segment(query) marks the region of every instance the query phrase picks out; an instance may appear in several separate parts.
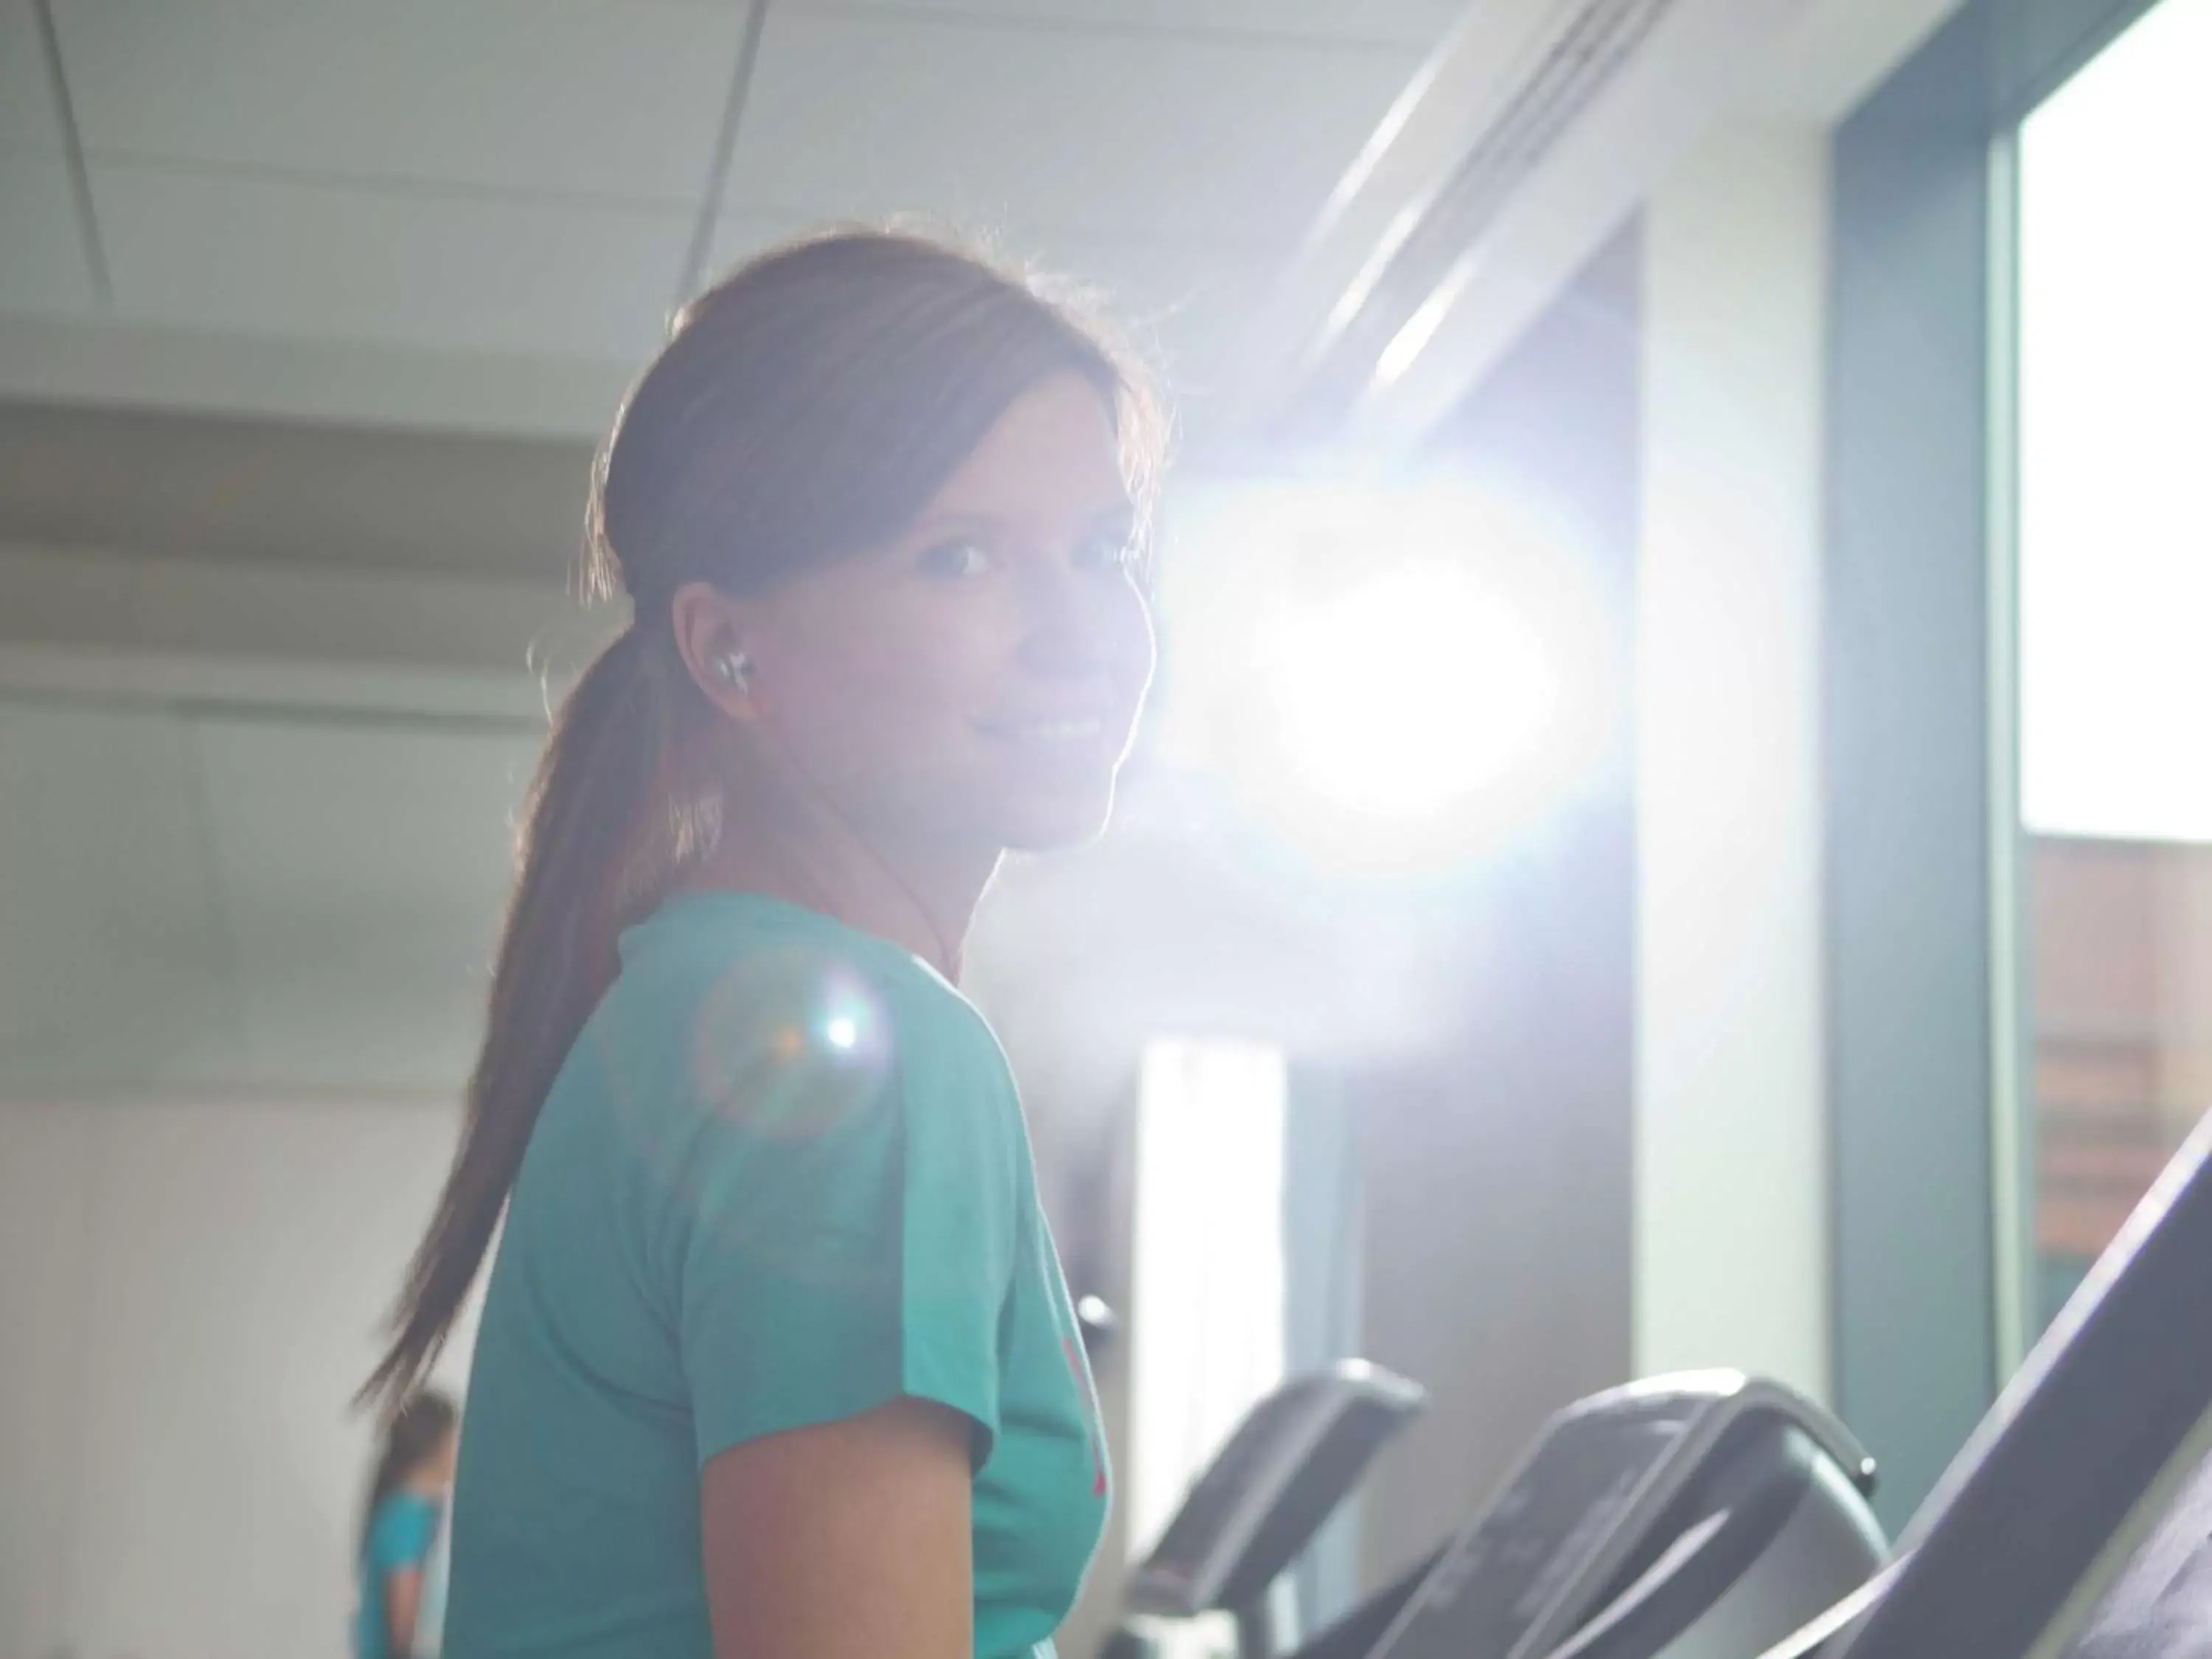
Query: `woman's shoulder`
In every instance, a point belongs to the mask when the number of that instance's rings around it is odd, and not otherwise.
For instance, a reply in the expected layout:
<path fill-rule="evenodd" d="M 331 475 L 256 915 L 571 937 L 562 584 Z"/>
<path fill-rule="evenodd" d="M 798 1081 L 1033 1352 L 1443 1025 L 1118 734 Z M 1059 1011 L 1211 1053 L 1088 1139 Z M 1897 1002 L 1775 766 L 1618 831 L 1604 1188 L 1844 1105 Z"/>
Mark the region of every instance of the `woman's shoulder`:
<path fill-rule="evenodd" d="M 370 1522 L 370 1554 L 386 1566 L 407 1565 L 425 1554 L 433 1542 L 440 1511 L 438 1501 L 416 1492 L 401 1490 L 386 1494 L 378 1504 Z"/>
<path fill-rule="evenodd" d="M 387 1493 L 379 1503 L 376 1511 L 377 1520 L 390 1519 L 396 1522 L 428 1519 L 434 1522 L 441 1509 L 440 1499 L 402 1486 Z"/>
<path fill-rule="evenodd" d="M 904 949 L 811 911 L 744 892 L 692 890 L 678 895 L 623 937 L 622 971 L 597 1022 L 618 1046 L 687 1057 L 691 1079 L 726 1101 L 731 1084 L 808 1080 L 843 1095 L 864 1081 L 900 1082 L 902 1092 L 934 1093 L 949 1083 L 959 1094 L 1013 1097 L 1011 1069 L 988 1021 L 959 990 Z"/>
<path fill-rule="evenodd" d="M 867 1039 L 872 1024 L 886 1018 L 927 1026 L 964 1051 L 1003 1059 L 986 1019 L 959 990 L 904 948 L 813 911 L 751 893 L 689 889 L 672 897 L 622 939 L 622 973 L 616 984 L 665 1005 L 691 998 L 714 1005 L 717 1014 L 773 1024 L 796 1018 L 814 1027 L 832 1047 L 857 1048 Z"/>
<path fill-rule="evenodd" d="M 1027 1153 L 1027 1131 L 1006 1058 L 981 1013 L 949 982 L 896 946 L 814 914 L 736 893 L 687 894 L 625 937 L 623 977 L 595 1018 L 602 1097 L 613 1109 L 595 1115 L 622 1128 L 624 1166 L 649 1172 L 653 1191 L 680 1194 L 684 1217 L 728 1209 L 754 1226 L 794 1206 L 815 1218 L 874 1206 L 886 1184 L 971 1199 L 985 1186 L 1017 1195 Z"/>

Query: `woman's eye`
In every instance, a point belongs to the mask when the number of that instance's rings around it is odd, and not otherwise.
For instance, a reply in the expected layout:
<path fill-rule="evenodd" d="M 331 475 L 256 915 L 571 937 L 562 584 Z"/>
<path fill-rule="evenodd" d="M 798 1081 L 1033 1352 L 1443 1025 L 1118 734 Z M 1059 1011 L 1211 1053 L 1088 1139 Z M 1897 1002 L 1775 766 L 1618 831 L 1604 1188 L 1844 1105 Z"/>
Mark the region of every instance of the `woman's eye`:
<path fill-rule="evenodd" d="M 950 580 L 966 580 L 981 574 L 990 567 L 990 556 L 973 541 L 952 541 L 928 549 L 920 556 L 920 567 L 926 574 Z"/>

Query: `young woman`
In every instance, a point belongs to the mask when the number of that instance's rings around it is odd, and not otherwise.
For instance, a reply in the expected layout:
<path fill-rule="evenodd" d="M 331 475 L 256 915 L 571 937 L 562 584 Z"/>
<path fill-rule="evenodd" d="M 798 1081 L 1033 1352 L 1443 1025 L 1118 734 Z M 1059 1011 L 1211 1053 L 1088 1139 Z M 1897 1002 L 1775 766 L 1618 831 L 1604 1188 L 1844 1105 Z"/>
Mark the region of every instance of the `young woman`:
<path fill-rule="evenodd" d="M 968 1659 L 1042 1648 L 1073 1601 L 1102 1523 L 1109 1485 L 1089 1374 L 1034 1180 L 1015 1087 L 990 1030 L 953 988 L 969 920 L 1005 852 L 1080 843 L 1101 830 L 1154 662 L 1140 565 L 1158 424 L 1138 384 L 1076 316 L 990 265 L 923 240 L 873 233 L 830 235 L 757 260 L 694 305 L 628 399 L 598 469 L 591 539 L 599 575 L 630 594 L 635 619 L 570 695 L 538 775 L 462 1147 L 373 1387 L 404 1388 L 434 1354 L 506 1209 L 475 1358 L 455 1519 L 446 1653 L 671 1659 Z"/>
<path fill-rule="evenodd" d="M 450 1400 L 426 1390 L 410 1398 L 390 1419 L 364 1510 L 358 1549 L 359 1593 L 353 1642 L 356 1659 L 402 1659 L 416 1650 L 421 1635 L 424 1577 L 453 1482 L 456 1458 L 458 1415 Z"/>

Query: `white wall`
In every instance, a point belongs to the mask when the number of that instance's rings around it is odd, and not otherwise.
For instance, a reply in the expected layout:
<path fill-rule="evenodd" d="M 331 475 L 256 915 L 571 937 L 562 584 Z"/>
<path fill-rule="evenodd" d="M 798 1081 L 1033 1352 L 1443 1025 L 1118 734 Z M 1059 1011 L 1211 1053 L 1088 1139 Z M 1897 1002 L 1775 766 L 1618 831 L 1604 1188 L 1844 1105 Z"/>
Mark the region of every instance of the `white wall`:
<path fill-rule="evenodd" d="M 1635 1128 L 1634 1356 L 1638 1372 L 1725 1364 L 1771 1374 L 1822 1398 L 1830 1392 L 1826 1139 L 1822 1069 L 1820 721 L 1820 466 L 1827 137 L 1818 127 L 1776 121 L 1713 133 L 1655 195 L 1645 214 L 1643 538 L 1638 574 L 1638 1029 Z"/>
<path fill-rule="evenodd" d="M 374 1434 L 347 1401 L 375 1358 L 377 1331 L 449 1161 L 458 1094 L 474 1045 L 508 860 L 508 813 L 536 745 L 526 727 L 166 698 L 129 680 L 52 694 L 0 695 L 0 1659 L 307 1659 L 347 1651 L 353 1528 Z"/>
<path fill-rule="evenodd" d="M 434 1196 L 456 1122 L 451 1109 L 416 1105 L 267 1103 L 0 1104 L 0 1659 L 313 1659 L 347 1652 L 353 1527 L 374 1434 L 347 1401 L 374 1358 L 376 1328 Z M 458 1383 L 458 1358 L 440 1380 Z"/>

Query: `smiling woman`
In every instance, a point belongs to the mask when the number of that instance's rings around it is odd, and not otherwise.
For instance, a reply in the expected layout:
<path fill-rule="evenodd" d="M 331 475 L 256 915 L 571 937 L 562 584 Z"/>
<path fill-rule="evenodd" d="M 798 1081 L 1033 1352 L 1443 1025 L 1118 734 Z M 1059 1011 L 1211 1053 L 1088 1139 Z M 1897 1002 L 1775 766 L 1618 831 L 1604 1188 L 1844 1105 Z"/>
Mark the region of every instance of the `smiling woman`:
<path fill-rule="evenodd" d="M 1159 424 L 1139 384 L 1091 328 L 1019 280 L 955 250 L 902 235 L 848 232 L 800 244 L 745 266 L 693 307 L 629 398 L 599 466 L 590 553 L 599 586 L 630 594 L 635 619 L 571 694 L 539 770 L 463 1145 L 372 1389 L 404 1392 L 434 1354 L 505 1212 L 474 1364 L 456 1503 L 446 1651 L 478 1655 L 997 1656 L 1045 1644 L 1073 1600 L 1103 1520 L 1108 1486 L 1078 1330 L 1036 1194 L 1024 1123 L 1003 1054 L 953 983 L 969 917 L 1006 851 L 1079 843 L 1102 830 L 1153 665 L 1141 565 Z"/>
<path fill-rule="evenodd" d="M 674 635 L 687 657 L 707 662 L 741 652 L 747 673 L 708 688 L 765 762 L 752 769 L 837 802 L 850 828 L 904 843 L 897 872 L 911 879 L 947 860 L 961 866 L 942 875 L 965 886 L 1006 847 L 1043 848 L 1089 837 L 1104 825 L 1115 769 L 1151 674 L 1152 643 L 1144 598 L 1135 582 L 1134 507 L 1117 461 L 1112 413 L 1091 380 L 1062 369 L 1019 395 L 912 522 L 865 554 L 754 595 L 688 583 L 673 599 Z M 728 837 L 716 855 L 725 878 L 755 885 L 769 873 L 755 866 L 790 837 Z M 808 815 L 809 801 L 793 796 L 783 807 Z"/>

